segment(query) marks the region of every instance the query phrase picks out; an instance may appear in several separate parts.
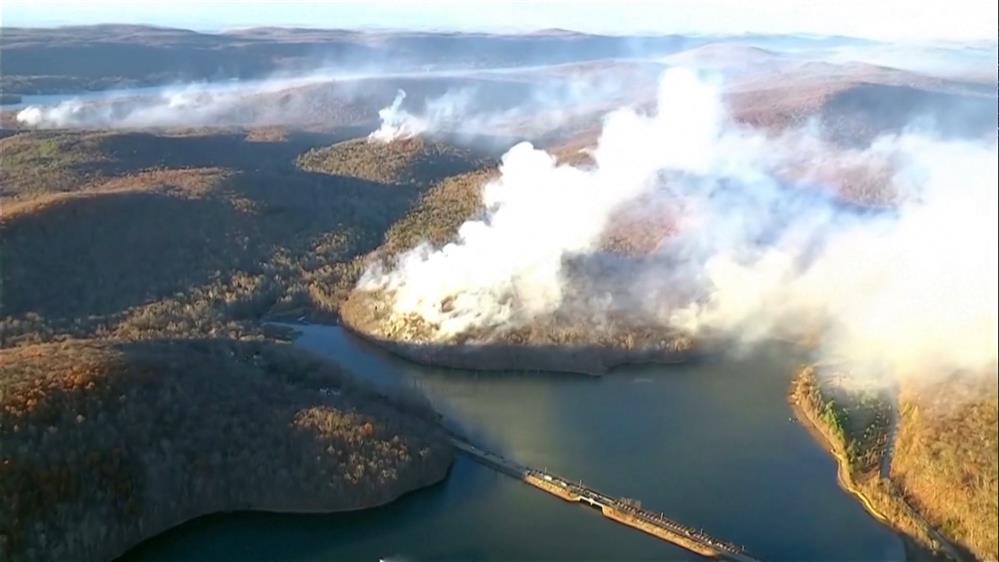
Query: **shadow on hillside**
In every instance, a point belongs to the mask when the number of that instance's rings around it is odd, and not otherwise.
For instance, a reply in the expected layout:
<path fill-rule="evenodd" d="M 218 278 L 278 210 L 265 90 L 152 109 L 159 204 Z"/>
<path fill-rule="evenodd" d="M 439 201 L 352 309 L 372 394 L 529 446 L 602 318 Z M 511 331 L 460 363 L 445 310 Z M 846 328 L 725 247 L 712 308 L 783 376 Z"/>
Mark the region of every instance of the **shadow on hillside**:
<path fill-rule="evenodd" d="M 321 356 L 291 345 L 257 340 L 238 340 L 223 338 L 164 338 L 141 341 L 122 341 L 109 344 L 122 353 L 129 364 L 146 363 L 152 370 L 170 364 L 170 358 L 175 361 L 192 356 L 212 357 L 222 361 L 254 368 L 266 374 L 275 383 L 280 383 L 302 391 L 313 391 L 326 398 L 321 401 L 359 400 L 376 407 L 389 407 L 392 412 L 400 411 L 436 424 L 441 416 L 432 409 L 430 401 L 423 395 L 421 389 L 411 385 L 389 388 L 375 385 Z M 330 388 L 338 389 L 337 394 L 323 391 Z"/>
<path fill-rule="evenodd" d="M 145 133 L 128 133 L 107 138 L 108 148 L 132 169 L 159 166 L 227 166 L 236 172 L 204 197 L 179 197 L 157 190 L 94 194 L 20 216 L 1 225 L 5 257 L 2 309 L 5 316 L 33 312 L 47 318 L 69 318 L 109 314 L 175 294 L 229 272 L 261 273 L 265 263 L 278 253 L 291 254 L 293 260 L 303 258 L 318 238 L 331 234 L 346 234 L 351 240 L 348 254 L 362 254 L 378 246 L 386 230 L 411 207 L 420 192 L 352 178 L 300 171 L 294 164 L 294 158 L 307 146 L 331 141 L 331 136 L 296 132 L 287 142 L 248 142 L 233 134 L 205 137 L 160 137 Z"/>
<path fill-rule="evenodd" d="M 996 99 L 994 92 L 977 95 L 931 91 L 905 86 L 863 84 L 834 95 L 823 107 L 821 115 L 822 122 L 839 142 L 850 145 L 863 146 L 881 134 L 896 134 L 910 128 L 931 131 L 946 139 L 978 139 L 990 134 L 994 135 L 997 126 Z"/>
<path fill-rule="evenodd" d="M 93 163 L 95 167 L 109 174 L 118 174 L 139 169 L 157 167 L 223 167 L 241 171 L 280 170 L 296 170 L 295 159 L 300 153 L 313 147 L 326 145 L 361 136 L 369 131 L 365 128 L 339 128 L 335 132 L 325 133 L 297 131 L 288 133 L 286 140 L 270 141 L 247 141 L 245 132 L 215 131 L 196 131 L 189 135 L 166 136 L 152 132 L 123 132 L 110 135 L 101 139 L 101 147 L 112 157 L 112 161 Z"/>
<path fill-rule="evenodd" d="M 111 313 L 206 281 L 211 271 L 225 264 L 235 268 L 252 265 L 254 256 L 253 247 L 240 240 L 253 231 L 251 220 L 221 200 L 195 200 L 145 192 L 128 192 L 89 197 L 22 216 L 2 227 L 5 250 L 3 312 L 10 315 L 32 312 L 48 317 L 71 317 Z"/>

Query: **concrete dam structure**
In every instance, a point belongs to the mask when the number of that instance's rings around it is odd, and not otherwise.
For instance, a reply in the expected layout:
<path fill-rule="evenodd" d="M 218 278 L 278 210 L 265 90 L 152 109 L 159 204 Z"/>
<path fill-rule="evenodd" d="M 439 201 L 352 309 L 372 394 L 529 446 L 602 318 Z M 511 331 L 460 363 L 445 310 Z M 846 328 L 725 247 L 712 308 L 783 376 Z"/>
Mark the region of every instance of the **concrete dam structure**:
<path fill-rule="evenodd" d="M 758 562 L 741 547 L 712 537 L 700 530 L 689 527 L 668 518 L 662 514 L 643 509 L 635 500 L 609 496 L 579 482 L 574 482 L 551 473 L 524 466 L 491 452 L 478 447 L 459 437 L 452 435 L 451 442 L 460 451 L 480 463 L 569 502 L 586 504 L 600 510 L 606 518 L 639 530 L 703 556 L 737 562 Z"/>

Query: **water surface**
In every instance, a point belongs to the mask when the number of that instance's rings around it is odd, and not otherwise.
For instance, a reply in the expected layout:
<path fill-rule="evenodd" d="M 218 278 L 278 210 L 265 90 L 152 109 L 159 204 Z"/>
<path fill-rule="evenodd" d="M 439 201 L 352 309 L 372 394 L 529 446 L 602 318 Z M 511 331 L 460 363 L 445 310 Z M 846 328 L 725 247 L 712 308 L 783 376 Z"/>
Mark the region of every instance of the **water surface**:
<path fill-rule="evenodd" d="M 627 367 L 600 378 L 560 374 L 484 373 L 423 367 L 396 358 L 331 326 L 300 326 L 299 346 L 331 357 L 379 385 L 415 385 L 432 399 L 435 407 L 477 439 L 520 462 L 581 480 L 607 493 L 640 499 L 644 506 L 743 546 L 755 557 L 767 560 L 901 560 L 904 556 L 898 536 L 876 522 L 836 484 L 836 464 L 794 420 L 785 398 L 791 374 L 801 359 L 792 347 L 776 343 L 735 358 L 722 358 L 680 366 Z M 147 542 L 127 555 L 127 560 L 382 560 L 691 560 L 691 553 L 603 518 L 597 511 L 563 502 L 460 457 L 446 481 L 381 508 L 349 514 L 319 515 L 230 514 L 201 518 Z"/>
<path fill-rule="evenodd" d="M 54 106 L 67 101 L 92 102 L 103 101 L 110 101 L 142 96 L 159 96 L 177 88 L 168 86 L 147 86 L 143 87 L 132 87 L 101 90 L 87 90 L 67 93 L 47 94 L 20 94 L 21 102 L 1 105 L 2 110 L 19 110 L 31 106 Z"/>

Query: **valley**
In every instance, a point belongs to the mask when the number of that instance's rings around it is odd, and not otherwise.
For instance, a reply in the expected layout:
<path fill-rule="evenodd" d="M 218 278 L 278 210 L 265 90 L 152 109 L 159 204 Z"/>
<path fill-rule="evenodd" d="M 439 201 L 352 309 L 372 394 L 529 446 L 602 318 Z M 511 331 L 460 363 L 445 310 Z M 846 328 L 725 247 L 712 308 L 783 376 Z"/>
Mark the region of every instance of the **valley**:
<path fill-rule="evenodd" d="M 994 365 L 884 363 L 868 372 L 868 354 L 826 373 L 825 356 L 881 345 L 886 358 L 935 330 L 886 340 L 884 318 L 899 318 L 926 303 L 917 278 L 932 284 L 940 268 L 907 262 L 911 239 L 932 256 L 955 254 L 944 243 L 979 237 L 991 214 L 954 227 L 951 205 L 939 205 L 939 169 L 981 171 L 995 151 L 996 89 L 979 74 L 930 73 L 863 62 L 834 62 L 810 53 L 867 42 L 834 37 L 788 38 L 799 50 L 781 50 L 783 38 L 765 35 L 725 39 L 672 35 L 624 38 L 548 30 L 523 36 L 262 28 L 218 33 L 126 26 L 3 29 L 3 93 L 21 99 L 0 109 L 0 490 L 0 559 L 152 560 L 277 558 L 294 559 L 686 559 L 688 553 L 539 497 L 456 455 L 441 423 L 518 460 L 633 498 L 768 560 L 996 559 L 996 394 Z M 979 283 L 945 279 L 939 292 L 957 311 L 940 315 L 937 356 L 947 347 L 946 330 L 991 317 Z M 967 192 L 991 180 L 967 172 L 950 185 L 957 215 L 987 205 Z M 920 305 L 834 299 L 855 292 L 880 296 L 898 289 Z M 899 280 L 850 276 L 872 265 L 901 265 Z M 857 373 L 874 373 L 871 391 L 838 383 Z M 884 240 L 894 259 L 862 252 Z M 968 261 L 943 261 L 959 277 Z M 434 543 L 425 537 L 442 528 L 450 539 Z"/>

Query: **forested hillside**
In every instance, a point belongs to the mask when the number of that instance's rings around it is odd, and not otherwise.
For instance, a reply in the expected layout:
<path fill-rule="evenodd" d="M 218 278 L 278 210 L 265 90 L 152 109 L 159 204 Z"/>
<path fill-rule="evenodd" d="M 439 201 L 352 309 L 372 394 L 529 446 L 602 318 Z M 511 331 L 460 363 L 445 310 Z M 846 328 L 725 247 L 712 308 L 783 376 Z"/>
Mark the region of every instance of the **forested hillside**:
<path fill-rule="evenodd" d="M 197 516 L 213 512 L 251 509 L 308 512 L 356 509 L 382 504 L 406 492 L 442 479 L 450 463 L 450 451 L 434 426 L 435 414 L 417 400 L 391 406 L 353 383 L 351 378 L 330 365 L 276 343 L 187 339 L 140 342 L 79 341 L 27 346 L 0 351 L 0 525 L 0 558 L 7 560 L 108 560 L 144 539 Z"/>

